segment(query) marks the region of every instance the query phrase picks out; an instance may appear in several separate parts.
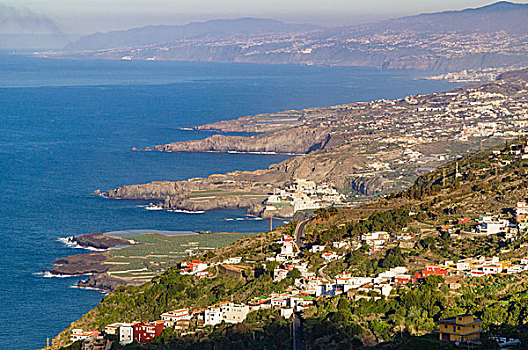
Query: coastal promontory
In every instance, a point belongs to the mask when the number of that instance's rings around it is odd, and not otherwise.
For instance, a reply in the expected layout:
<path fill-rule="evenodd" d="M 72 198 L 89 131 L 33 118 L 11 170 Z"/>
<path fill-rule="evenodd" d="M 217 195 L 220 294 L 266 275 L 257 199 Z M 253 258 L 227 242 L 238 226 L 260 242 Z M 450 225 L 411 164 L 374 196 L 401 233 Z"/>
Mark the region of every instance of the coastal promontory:
<path fill-rule="evenodd" d="M 124 186 L 102 193 L 107 198 L 140 199 L 159 202 L 164 209 L 198 211 L 220 208 L 246 208 L 252 215 L 265 215 L 267 197 L 300 178 L 333 187 L 354 203 L 365 201 L 373 197 L 393 193 L 409 186 L 419 175 L 427 172 L 450 160 L 458 158 L 469 151 L 492 146 L 520 135 L 527 105 L 525 90 L 528 79 L 528 69 L 512 74 L 504 74 L 496 81 L 459 88 L 450 91 L 425 95 L 417 95 L 395 100 L 380 100 L 336 106 L 243 117 L 235 120 L 200 126 L 193 129 L 222 132 L 256 132 L 256 124 L 262 132 L 252 136 L 235 136 L 220 134 L 201 140 L 176 142 L 144 149 L 171 152 L 268 152 L 300 154 L 266 169 L 252 171 L 237 171 L 184 181 L 158 181 L 145 184 Z"/>

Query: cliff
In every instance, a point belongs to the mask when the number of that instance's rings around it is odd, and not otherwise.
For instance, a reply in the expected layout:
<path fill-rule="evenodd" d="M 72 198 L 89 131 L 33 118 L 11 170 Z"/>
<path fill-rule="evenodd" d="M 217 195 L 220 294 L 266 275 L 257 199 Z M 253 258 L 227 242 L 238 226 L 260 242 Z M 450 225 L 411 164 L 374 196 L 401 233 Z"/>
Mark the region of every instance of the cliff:
<path fill-rule="evenodd" d="M 278 131 L 262 135 L 247 137 L 237 136 L 215 135 L 202 140 L 198 140 L 182 142 L 176 142 L 144 149 L 169 152 L 235 152 L 258 153 L 278 153 L 295 154 L 308 153 L 318 149 L 324 149 L 330 141 L 331 137 L 328 130 L 324 128 L 317 128 L 305 126 L 290 129 Z"/>
<path fill-rule="evenodd" d="M 81 280 L 77 283 L 77 286 L 83 288 L 90 288 L 97 289 L 105 291 L 114 291 L 118 286 L 139 285 L 143 284 L 143 281 L 135 281 L 128 279 L 124 279 L 112 276 L 105 273 L 99 273 L 93 274 L 85 281 Z"/>
<path fill-rule="evenodd" d="M 112 236 L 102 233 L 94 233 L 78 236 L 74 236 L 71 240 L 79 245 L 83 247 L 89 247 L 99 249 L 107 249 L 113 247 L 128 245 L 131 243 L 128 240 L 123 238 Z"/>

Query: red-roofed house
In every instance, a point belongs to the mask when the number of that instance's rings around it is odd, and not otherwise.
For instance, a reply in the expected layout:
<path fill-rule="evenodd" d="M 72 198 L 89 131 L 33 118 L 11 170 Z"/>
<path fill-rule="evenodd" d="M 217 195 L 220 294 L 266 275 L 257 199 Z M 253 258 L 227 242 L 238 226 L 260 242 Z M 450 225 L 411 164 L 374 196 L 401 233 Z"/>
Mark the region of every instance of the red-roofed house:
<path fill-rule="evenodd" d="M 162 333 L 164 329 L 164 321 L 160 321 L 148 322 L 144 322 L 138 323 L 133 325 L 134 333 L 134 341 L 141 343 L 147 343 L 151 341 Z"/>
<path fill-rule="evenodd" d="M 429 265 L 423 270 L 422 270 L 421 274 L 424 278 L 430 275 L 441 275 L 445 277 L 447 276 L 447 269 L 443 269 L 436 265 Z"/>

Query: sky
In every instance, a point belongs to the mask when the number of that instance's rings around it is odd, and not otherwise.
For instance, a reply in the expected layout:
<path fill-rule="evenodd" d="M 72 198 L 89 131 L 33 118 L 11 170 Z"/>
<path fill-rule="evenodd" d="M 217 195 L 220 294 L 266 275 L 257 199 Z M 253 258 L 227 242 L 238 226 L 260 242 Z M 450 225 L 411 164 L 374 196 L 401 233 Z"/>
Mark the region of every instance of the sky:
<path fill-rule="evenodd" d="M 348 25 L 428 12 L 433 12 L 483 6 L 495 2 L 487 0 L 0 0 L 0 33 L 19 33 L 86 34 L 125 29 L 153 24 L 184 24 L 188 22 L 222 18 L 256 17 L 261 18 L 271 18 L 289 22 L 302 22 L 328 26 Z M 528 4 L 528 0 L 515 1 Z"/>

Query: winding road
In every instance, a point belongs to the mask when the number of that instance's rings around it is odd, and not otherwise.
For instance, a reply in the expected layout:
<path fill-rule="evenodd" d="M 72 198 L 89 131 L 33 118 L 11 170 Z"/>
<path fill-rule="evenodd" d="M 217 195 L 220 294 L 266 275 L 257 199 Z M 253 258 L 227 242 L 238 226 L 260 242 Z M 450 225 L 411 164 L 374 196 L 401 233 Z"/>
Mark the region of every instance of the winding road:
<path fill-rule="evenodd" d="M 306 226 L 310 220 L 309 218 L 305 219 L 298 222 L 294 233 L 294 241 L 297 248 L 299 252 L 301 251 L 304 246 L 304 241 L 303 243 L 304 237 L 304 233 Z"/>
<path fill-rule="evenodd" d="M 303 337 L 302 322 L 301 318 L 298 313 L 294 313 L 294 318 L 292 322 L 293 332 L 293 350 L 305 350 L 306 348 Z M 297 248 L 298 252 L 301 252 L 304 245 L 304 233 L 306 226 L 310 220 L 310 218 L 299 221 L 297 224 L 294 233 L 294 242 Z"/>

